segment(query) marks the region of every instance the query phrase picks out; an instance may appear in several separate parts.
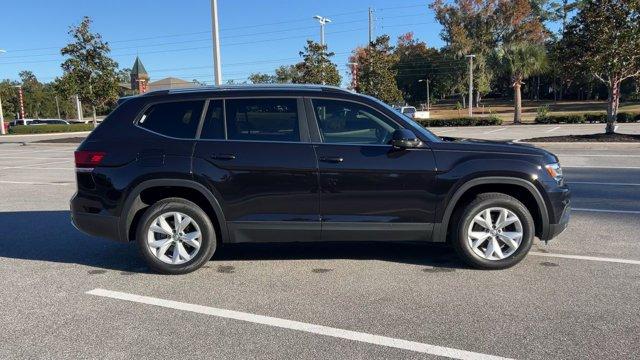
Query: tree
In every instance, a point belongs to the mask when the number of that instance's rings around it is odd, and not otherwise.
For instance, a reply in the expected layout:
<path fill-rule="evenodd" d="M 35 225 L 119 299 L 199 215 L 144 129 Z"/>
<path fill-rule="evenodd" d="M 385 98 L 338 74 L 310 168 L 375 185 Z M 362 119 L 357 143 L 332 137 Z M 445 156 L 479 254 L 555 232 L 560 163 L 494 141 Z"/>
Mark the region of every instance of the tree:
<path fill-rule="evenodd" d="M 490 85 L 494 75 L 493 67 L 488 66 L 488 62 L 496 46 L 496 10 L 501 0 L 456 0 L 448 3 L 443 0 L 437 0 L 430 6 L 435 12 L 436 20 L 442 25 L 441 38 L 446 42 L 445 51 L 453 55 L 456 59 L 460 59 L 469 54 L 475 55 L 474 64 L 474 83 L 476 103 L 480 101 L 480 96 L 488 93 L 491 89 Z M 457 87 L 460 92 L 468 91 L 466 87 L 468 83 L 468 72 L 460 71 L 454 67 L 452 73 L 456 75 L 459 83 Z"/>
<path fill-rule="evenodd" d="M 594 0 L 583 3 L 576 17 L 567 25 L 563 38 L 564 59 L 571 62 L 577 71 L 592 74 L 596 79 L 605 84 L 608 90 L 607 120 L 606 133 L 610 134 L 614 133 L 621 94 L 621 84 L 626 79 L 640 76 L 640 0 Z"/>
<path fill-rule="evenodd" d="M 90 32 L 91 21 L 90 17 L 84 17 L 81 23 L 76 27 L 71 27 L 69 33 L 74 41 L 61 49 L 61 55 L 68 57 L 61 65 L 64 72 L 63 79 L 65 86 L 65 90 L 77 94 L 82 101 L 91 105 L 93 112 L 93 122 L 96 127 L 96 107 L 101 107 L 116 102 L 118 95 L 118 64 L 109 57 L 110 49 L 108 43 L 104 42 L 100 34 Z"/>
<path fill-rule="evenodd" d="M 355 79 L 355 91 L 376 97 L 385 102 L 391 104 L 396 104 L 403 101 L 402 93 L 398 88 L 396 81 L 397 71 L 395 67 L 398 61 L 397 57 L 393 52 L 393 48 L 389 43 L 389 35 L 378 36 L 367 48 L 360 47 L 355 49 L 348 62 L 356 64 L 352 70 L 352 75 Z"/>
<path fill-rule="evenodd" d="M 327 46 L 315 42 L 311 40 L 307 40 L 307 44 L 299 54 L 304 60 L 296 65 L 296 69 L 300 76 L 295 78 L 293 82 L 297 83 L 314 84 L 323 84 L 339 86 L 341 82 L 341 77 L 335 64 L 331 62 L 330 58 L 336 55 L 332 52 L 327 52 Z"/>
<path fill-rule="evenodd" d="M 511 76 L 512 85 L 514 90 L 514 124 L 521 124 L 522 102 L 521 87 L 525 80 L 531 76 L 539 73 L 546 68 L 546 50 L 543 46 L 539 45 L 524 43 L 515 43 L 499 48 L 498 55 L 507 71 Z"/>
<path fill-rule="evenodd" d="M 251 83 L 256 84 L 270 84 L 278 82 L 276 76 L 262 73 L 254 73 L 248 76 L 248 78 Z"/>

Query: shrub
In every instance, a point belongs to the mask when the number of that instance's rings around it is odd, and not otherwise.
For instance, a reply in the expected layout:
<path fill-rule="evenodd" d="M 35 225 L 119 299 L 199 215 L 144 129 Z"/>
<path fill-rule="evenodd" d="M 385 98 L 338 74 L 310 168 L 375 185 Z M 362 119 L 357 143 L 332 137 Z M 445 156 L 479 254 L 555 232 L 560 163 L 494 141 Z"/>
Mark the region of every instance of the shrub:
<path fill-rule="evenodd" d="M 549 110 L 549 106 L 547 105 L 543 105 L 537 108 L 537 118 L 546 118 L 548 115 Z"/>
<path fill-rule="evenodd" d="M 584 115 L 585 119 L 586 122 L 593 123 L 603 123 L 607 121 L 607 114 L 605 113 L 588 113 Z"/>
<path fill-rule="evenodd" d="M 640 114 L 626 112 L 622 112 L 617 114 L 617 121 L 621 123 L 626 123 L 635 122 Z"/>
<path fill-rule="evenodd" d="M 558 124 L 562 123 L 569 124 L 576 124 L 585 123 L 585 116 L 581 114 L 573 114 L 571 115 L 548 115 L 544 117 L 536 117 L 536 123 L 547 124 Z"/>
<path fill-rule="evenodd" d="M 420 120 L 419 123 L 426 127 L 441 127 L 464 126 L 478 126 L 501 125 L 503 120 L 494 115 L 488 117 L 484 118 L 477 117 L 466 117 L 446 119 Z"/>
<path fill-rule="evenodd" d="M 61 124 L 54 124 L 50 125 L 21 125 L 13 126 L 9 128 L 9 134 L 34 134 L 55 133 L 74 132 L 89 131 L 93 130 L 93 124 L 71 124 L 67 125 Z"/>

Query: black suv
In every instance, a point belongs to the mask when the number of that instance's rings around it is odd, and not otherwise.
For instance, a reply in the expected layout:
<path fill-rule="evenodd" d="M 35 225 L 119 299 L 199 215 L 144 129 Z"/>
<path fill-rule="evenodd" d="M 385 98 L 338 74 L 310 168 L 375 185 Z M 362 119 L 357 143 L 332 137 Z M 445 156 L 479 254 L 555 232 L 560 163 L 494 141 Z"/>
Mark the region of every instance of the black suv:
<path fill-rule="evenodd" d="M 374 241 L 448 242 L 469 266 L 490 269 L 508 268 L 522 260 L 530 249 L 534 236 L 547 241 L 565 229 L 570 215 L 570 197 L 556 156 L 542 149 L 512 143 L 440 138 L 377 99 L 333 87 L 288 85 L 202 88 L 197 89 L 158 91 L 125 99 L 88 137 L 75 152 L 78 191 L 71 200 L 72 221 L 77 228 L 89 234 L 125 242 L 136 241 L 150 267 L 164 273 L 184 273 L 195 270 L 211 259 L 219 244 L 250 242 Z"/>

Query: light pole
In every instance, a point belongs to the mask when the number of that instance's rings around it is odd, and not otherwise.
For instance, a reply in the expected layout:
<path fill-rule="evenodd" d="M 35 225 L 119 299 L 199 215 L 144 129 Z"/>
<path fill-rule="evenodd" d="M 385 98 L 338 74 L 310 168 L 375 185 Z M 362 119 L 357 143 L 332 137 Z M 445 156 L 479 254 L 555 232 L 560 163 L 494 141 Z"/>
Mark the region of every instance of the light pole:
<path fill-rule="evenodd" d="M 5 129 L 3 111 L 2 106 L 1 93 L 0 95 L 0 134 L 4 135 L 6 134 Z M 3 53 L 7 52 L 6 51 L 2 49 L 0 49 L 0 54 Z"/>
<path fill-rule="evenodd" d="M 320 44 L 324 46 L 325 44 L 324 28 L 325 24 L 329 23 L 332 21 L 330 19 L 317 15 L 312 18 L 317 19 L 320 24 Z"/>
<path fill-rule="evenodd" d="M 464 56 L 469 59 L 469 98 L 468 111 L 468 115 L 471 116 L 473 115 L 473 58 L 476 56 L 471 54 L 469 55 Z"/>
<path fill-rule="evenodd" d="M 427 90 L 427 111 L 430 111 L 430 81 L 427 77 L 427 79 L 421 79 L 417 81 L 420 82 L 426 82 Z"/>
<path fill-rule="evenodd" d="M 215 85 L 220 86 L 222 82 L 221 65 L 220 55 L 219 34 L 218 20 L 217 9 L 217 0 L 211 0 L 211 8 L 212 28 L 213 50 L 213 59 L 214 71 Z"/>

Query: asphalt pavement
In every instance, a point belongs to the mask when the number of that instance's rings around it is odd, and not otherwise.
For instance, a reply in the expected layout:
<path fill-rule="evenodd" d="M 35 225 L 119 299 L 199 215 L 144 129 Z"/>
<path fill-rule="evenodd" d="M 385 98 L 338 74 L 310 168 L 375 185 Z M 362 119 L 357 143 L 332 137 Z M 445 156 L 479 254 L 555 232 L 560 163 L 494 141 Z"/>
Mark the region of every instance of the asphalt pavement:
<path fill-rule="evenodd" d="M 0 281 L 4 285 L 0 297 L 0 358 L 147 358 L 292 359 L 331 358 L 342 359 L 437 358 L 441 356 L 471 359 L 498 357 L 530 359 L 636 358 L 640 356 L 640 184 L 640 147 L 632 145 L 583 145 L 541 144 L 558 154 L 573 192 L 574 213 L 569 229 L 547 245 L 536 241 L 531 253 L 519 266 L 503 271 L 468 270 L 445 246 L 396 244 L 261 244 L 223 247 L 203 269 L 185 276 L 164 276 L 150 273 L 139 256 L 135 244 L 121 244 L 87 236 L 75 230 L 69 221 L 68 202 L 75 189 L 72 153 L 74 145 L 0 144 Z"/>

